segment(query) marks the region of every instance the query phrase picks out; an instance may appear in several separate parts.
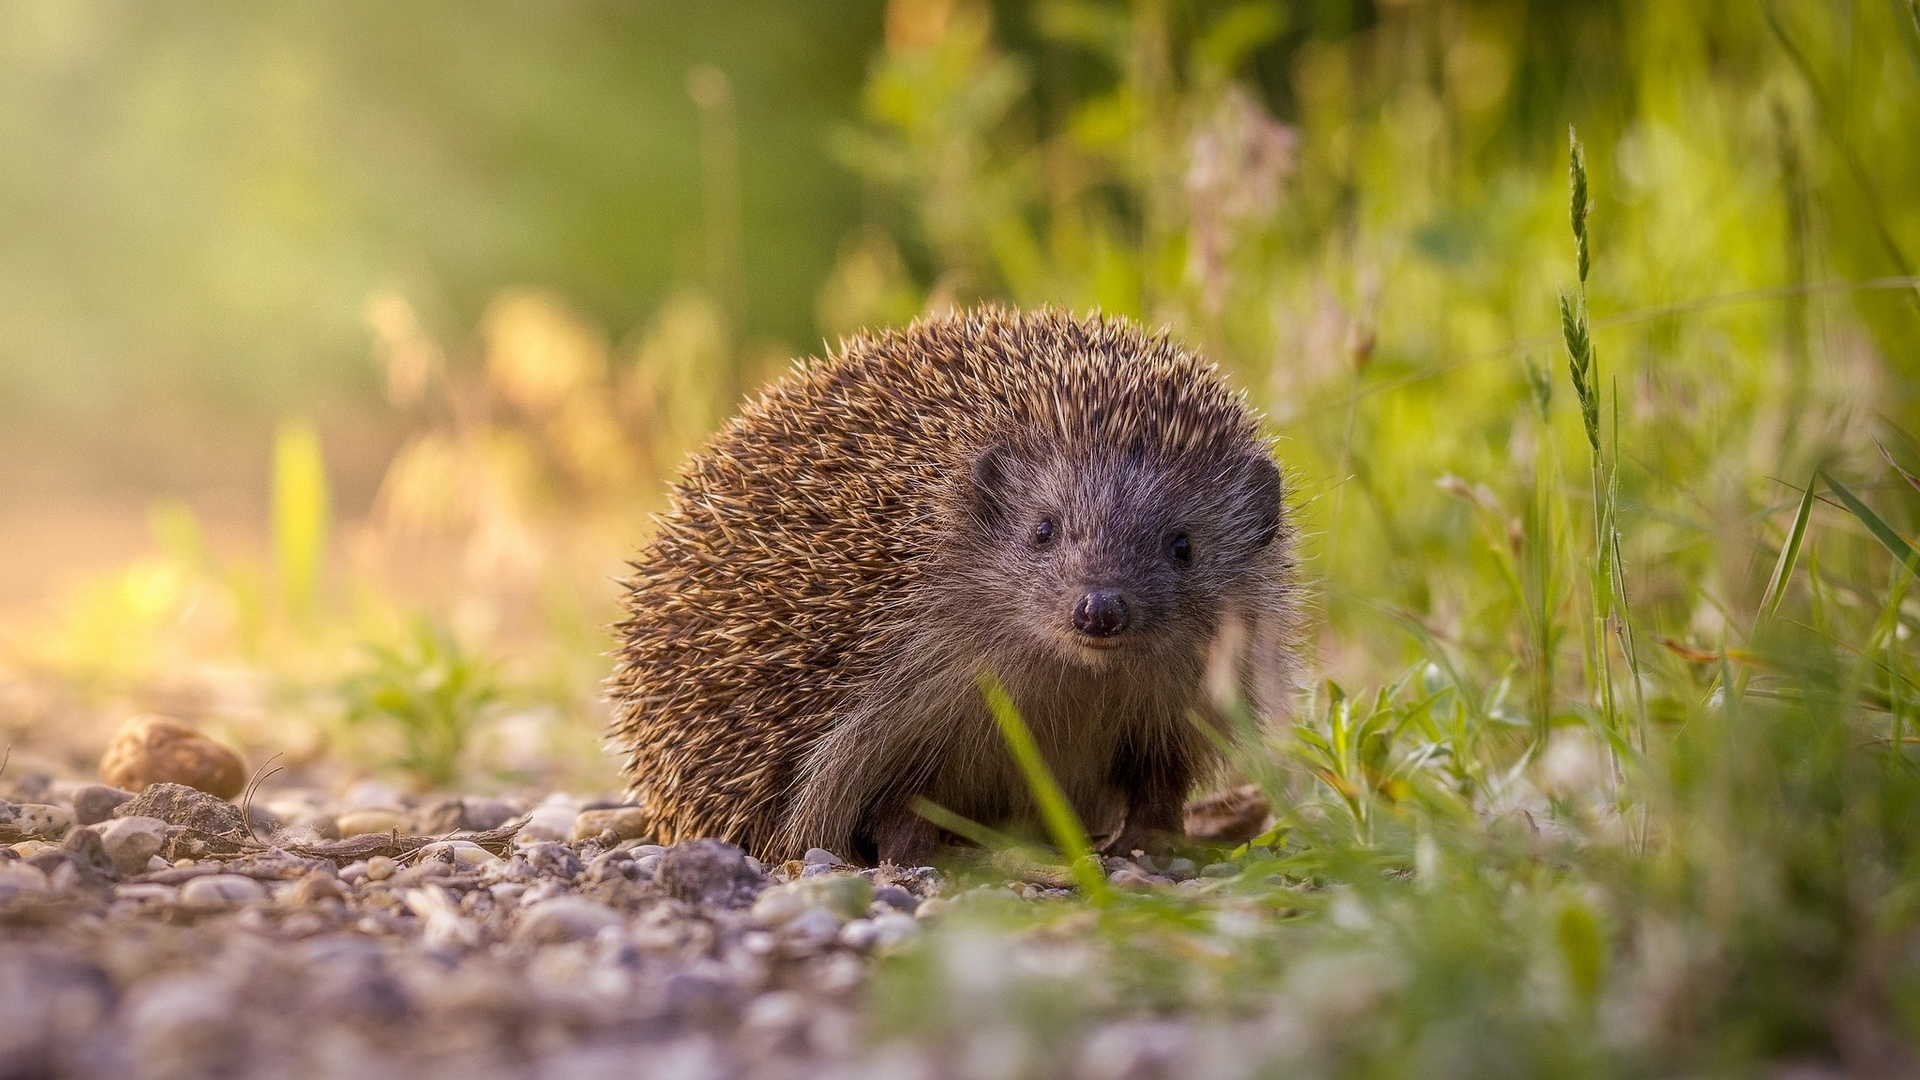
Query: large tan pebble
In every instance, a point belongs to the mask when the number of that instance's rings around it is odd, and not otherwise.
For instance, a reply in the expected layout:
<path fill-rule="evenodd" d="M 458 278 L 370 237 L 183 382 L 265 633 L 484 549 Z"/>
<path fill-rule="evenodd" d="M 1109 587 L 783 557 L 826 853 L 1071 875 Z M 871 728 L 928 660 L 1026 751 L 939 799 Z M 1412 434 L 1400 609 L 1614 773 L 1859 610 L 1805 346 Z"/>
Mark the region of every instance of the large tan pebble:
<path fill-rule="evenodd" d="M 190 879 L 181 888 L 181 901 L 189 907 L 216 908 L 242 903 L 260 901 L 267 897 L 264 888 L 252 878 L 234 874 L 211 874 Z"/>
<path fill-rule="evenodd" d="M 360 808 L 341 813 L 336 819 L 337 828 L 342 838 L 365 834 L 380 834 L 404 831 L 406 823 L 404 814 L 397 810 L 386 808 Z"/>
<path fill-rule="evenodd" d="M 601 836 L 604 832 L 613 831 L 616 841 L 645 838 L 648 834 L 648 820 L 643 810 L 636 806 L 582 811 L 573 819 L 569 835 L 570 840 L 576 842 Z"/>
<path fill-rule="evenodd" d="M 181 784 L 227 800 L 240 794 L 246 783 L 245 763 L 236 752 L 177 721 L 158 715 L 137 715 L 122 723 L 112 736 L 100 764 L 101 779 L 111 786 L 138 792 L 152 784 L 166 782 Z"/>

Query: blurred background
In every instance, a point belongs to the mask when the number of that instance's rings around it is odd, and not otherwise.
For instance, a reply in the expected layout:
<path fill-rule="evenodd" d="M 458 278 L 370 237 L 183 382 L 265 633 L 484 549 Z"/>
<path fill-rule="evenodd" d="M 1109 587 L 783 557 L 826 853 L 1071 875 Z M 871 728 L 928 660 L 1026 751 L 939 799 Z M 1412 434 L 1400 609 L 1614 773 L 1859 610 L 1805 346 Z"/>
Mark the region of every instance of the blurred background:
<path fill-rule="evenodd" d="M 1758 604 L 1785 521 L 1817 466 L 1877 493 L 1908 462 L 1920 353 L 1920 10 L 1909 0 L 1688 3 L 1405 0 L 971 0 L 492 3 L 75 3 L 0 7 L 0 734 L 19 767 L 88 774 L 110 727 L 134 710 L 170 712 L 319 781 L 377 771 L 418 785 L 611 785 L 598 738 L 616 579 L 682 458 L 768 377 L 847 334 L 986 299 L 1118 312 L 1170 330 L 1229 370 L 1270 418 L 1306 530 L 1314 675 L 1366 686 L 1434 656 L 1517 715 L 1551 708 L 1557 680 L 1578 683 L 1581 641 L 1556 631 L 1579 592 L 1561 551 L 1591 504 L 1581 412 L 1569 391 L 1558 303 L 1580 281 L 1568 220 L 1569 125 L 1578 128 L 1592 171 L 1590 307 L 1626 542 L 1623 583 L 1669 692 L 1686 692 L 1685 651 L 1715 648 Z M 1836 541 L 1821 557 L 1839 581 L 1866 555 Z"/>

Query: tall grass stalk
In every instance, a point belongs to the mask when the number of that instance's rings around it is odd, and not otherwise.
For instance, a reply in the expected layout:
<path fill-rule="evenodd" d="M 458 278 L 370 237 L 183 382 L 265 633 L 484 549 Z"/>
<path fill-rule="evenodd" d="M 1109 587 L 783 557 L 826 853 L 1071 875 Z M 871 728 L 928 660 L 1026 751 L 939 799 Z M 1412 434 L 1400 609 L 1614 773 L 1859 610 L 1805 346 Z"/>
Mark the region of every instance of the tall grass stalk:
<path fill-rule="evenodd" d="M 1589 669 L 1598 686 L 1603 723 L 1612 736 L 1627 735 L 1634 752 L 1645 752 L 1644 701 L 1640 696 L 1640 670 L 1627 603 L 1617 516 L 1618 467 L 1608 461 L 1601 436 L 1601 407 L 1597 354 L 1591 339 L 1586 289 L 1590 266 L 1588 175 L 1578 134 L 1570 128 L 1570 217 L 1575 243 L 1578 284 L 1559 298 L 1562 334 L 1569 359 L 1569 373 L 1579 406 L 1590 457 L 1589 475 L 1593 505 L 1593 563 L 1588 575 L 1593 621 L 1587 648 Z M 1623 723 L 1612 672 L 1609 633 L 1618 634 L 1636 697 L 1636 719 L 1630 728 Z M 1618 390 L 1616 385 L 1609 420 L 1618 449 Z M 1615 791 L 1624 777 L 1617 752 L 1614 756 Z"/>
<path fill-rule="evenodd" d="M 1046 829 L 1054 843 L 1068 860 L 1071 873 L 1089 899 L 1103 903 L 1111 896 L 1103 867 L 1094 853 L 1090 839 L 1067 798 L 1049 769 L 1033 737 L 1004 686 L 997 678 L 988 674 L 981 677 L 980 688 L 1005 742 L 1024 776 Z"/>

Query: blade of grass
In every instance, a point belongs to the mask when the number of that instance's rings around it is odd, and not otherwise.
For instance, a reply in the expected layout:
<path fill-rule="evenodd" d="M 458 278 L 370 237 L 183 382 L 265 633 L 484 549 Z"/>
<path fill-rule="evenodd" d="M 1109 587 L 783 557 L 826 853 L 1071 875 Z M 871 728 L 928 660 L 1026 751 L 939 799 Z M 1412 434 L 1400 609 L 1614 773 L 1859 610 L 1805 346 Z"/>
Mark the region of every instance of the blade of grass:
<path fill-rule="evenodd" d="M 1815 499 L 1815 481 L 1810 478 L 1797 509 L 1792 525 L 1789 529 L 1771 577 L 1764 591 L 1760 606 L 1760 621 L 1770 620 L 1774 617 L 1782 601 L 1787 583 L 1796 565 L 1809 522 L 1811 509 Z"/>
<path fill-rule="evenodd" d="M 1902 566 L 1912 566 L 1915 561 L 1915 550 L 1904 538 L 1852 492 L 1822 469 L 1817 475 L 1834 493 L 1844 505 L 1893 556 Z"/>
<path fill-rule="evenodd" d="M 1103 904 L 1111 897 L 1103 866 L 1095 856 L 1087 833 L 1045 762 L 1029 730 L 1005 688 L 996 677 L 988 673 L 980 678 L 981 691 L 1008 747 L 1024 775 L 1048 833 L 1069 862 L 1070 872 L 1089 899 Z"/>
<path fill-rule="evenodd" d="M 910 804 L 910 809 L 925 820 L 942 829 L 990 851 L 1001 851 L 1023 846 L 1020 840 L 953 812 L 923 797 L 916 797 Z"/>

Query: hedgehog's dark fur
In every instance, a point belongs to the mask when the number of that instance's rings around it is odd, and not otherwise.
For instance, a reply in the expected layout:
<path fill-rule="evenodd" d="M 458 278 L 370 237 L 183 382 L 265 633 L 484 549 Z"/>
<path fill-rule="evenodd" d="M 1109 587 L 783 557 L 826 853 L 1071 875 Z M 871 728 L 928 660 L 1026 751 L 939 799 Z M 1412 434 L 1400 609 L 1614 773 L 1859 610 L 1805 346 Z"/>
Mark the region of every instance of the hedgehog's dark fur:
<path fill-rule="evenodd" d="M 1005 684 L 1077 811 L 1114 851 L 1178 829 L 1184 796 L 1217 754 L 1190 718 L 1236 690 L 1267 716 L 1279 713 L 1292 641 L 1294 563 L 1279 474 L 1250 409 L 1210 365 L 1122 320 L 986 309 L 851 341 L 828 359 L 803 362 L 743 411 L 688 465 L 654 541 L 634 567 L 614 677 L 612 742 L 627 754 L 626 773 L 662 842 L 710 835 L 780 859 L 816 845 L 858 859 L 918 860 L 940 836 L 909 808 L 916 795 L 990 826 L 1031 826 L 1028 792 L 983 704 L 977 680 L 988 671 Z M 1127 602 L 1124 629 L 1076 630 L 1075 606 L 1094 589 L 1113 590 Z"/>

